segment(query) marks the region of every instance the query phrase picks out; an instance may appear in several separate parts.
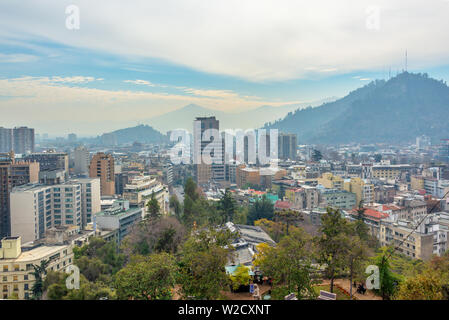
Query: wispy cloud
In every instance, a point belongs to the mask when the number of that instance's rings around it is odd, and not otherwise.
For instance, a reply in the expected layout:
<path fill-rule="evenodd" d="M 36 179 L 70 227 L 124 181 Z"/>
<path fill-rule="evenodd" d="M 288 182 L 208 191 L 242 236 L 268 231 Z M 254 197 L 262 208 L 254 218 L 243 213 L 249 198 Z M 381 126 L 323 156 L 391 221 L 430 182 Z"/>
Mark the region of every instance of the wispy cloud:
<path fill-rule="evenodd" d="M 37 61 L 40 58 L 36 56 L 28 54 L 4 54 L 0 53 L 0 63 L 28 63 Z"/>

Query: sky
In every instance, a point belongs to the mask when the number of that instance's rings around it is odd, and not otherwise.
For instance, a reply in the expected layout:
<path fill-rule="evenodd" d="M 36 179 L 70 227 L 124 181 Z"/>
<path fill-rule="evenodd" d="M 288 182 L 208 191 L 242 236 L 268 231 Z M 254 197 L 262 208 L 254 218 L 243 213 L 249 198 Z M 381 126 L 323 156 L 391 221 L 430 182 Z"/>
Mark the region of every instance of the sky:
<path fill-rule="evenodd" d="M 207 108 L 229 112 L 249 110 L 265 105 L 278 106 L 311 102 L 331 97 L 341 97 L 375 79 L 387 79 L 405 68 L 405 54 L 407 50 L 407 69 L 411 72 L 425 72 L 437 79 L 449 80 L 449 0 L 317 0 L 311 1 L 289 0 L 167 0 L 163 1 L 143 0 L 126 1 L 114 0 L 57 0 L 1 0 L 0 5 L 0 126 L 11 127 L 23 125 L 36 128 L 36 132 L 62 136 L 72 132 L 82 135 L 95 135 L 140 123 L 150 118 L 193 103 Z"/>

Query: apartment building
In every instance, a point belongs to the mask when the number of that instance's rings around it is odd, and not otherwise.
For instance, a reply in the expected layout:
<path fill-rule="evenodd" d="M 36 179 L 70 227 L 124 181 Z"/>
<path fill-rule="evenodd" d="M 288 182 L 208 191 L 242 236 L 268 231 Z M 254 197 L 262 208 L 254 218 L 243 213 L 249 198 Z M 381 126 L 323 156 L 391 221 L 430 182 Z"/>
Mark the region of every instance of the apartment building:
<path fill-rule="evenodd" d="M 40 171 L 64 170 L 67 176 L 69 171 L 69 158 L 67 153 L 61 152 L 47 151 L 49 152 L 32 153 L 24 157 L 24 161 L 37 162 L 40 164 Z"/>
<path fill-rule="evenodd" d="M 356 195 L 346 190 L 332 189 L 322 189 L 320 193 L 320 205 L 325 207 L 329 206 L 333 208 L 346 209 L 353 209 L 356 205 Z"/>
<path fill-rule="evenodd" d="M 129 201 L 130 206 L 141 207 L 146 209 L 146 203 L 149 201 L 153 194 L 158 202 L 161 210 L 161 213 L 164 214 L 168 212 L 168 200 L 169 196 L 168 187 L 160 183 L 157 179 L 150 176 L 146 176 L 140 175 L 141 176 L 136 176 L 130 179 L 129 183 L 124 186 L 123 197 Z"/>
<path fill-rule="evenodd" d="M 74 173 L 77 175 L 88 175 L 89 173 L 90 158 L 90 154 L 87 148 L 83 146 L 80 146 L 74 149 Z"/>
<path fill-rule="evenodd" d="M 385 164 L 381 163 L 383 164 L 374 164 L 372 167 L 372 177 L 374 178 L 386 180 L 390 180 L 399 179 L 409 172 L 411 168 L 409 164 L 404 164 L 392 165 L 387 163 Z"/>
<path fill-rule="evenodd" d="M 310 210 L 319 206 L 319 194 L 318 190 L 314 187 L 308 186 L 304 186 L 297 188 L 290 188 L 285 190 L 285 197 L 288 201 L 292 203 L 292 209 L 303 210 L 303 209 Z"/>
<path fill-rule="evenodd" d="M 15 158 L 14 152 L 4 153 L 0 154 L 0 237 L 11 236 L 10 203 L 10 195 L 11 191 L 14 187 L 29 183 L 37 183 L 39 180 L 39 163 L 33 163 L 21 161 L 16 161 Z"/>
<path fill-rule="evenodd" d="M 50 261 L 46 270 L 63 271 L 68 266 L 73 264 L 74 256 L 71 245 L 41 245 L 26 251 L 22 251 L 21 242 L 21 237 L 6 237 L 1 240 L 0 257 L 0 278 L 1 298 L 6 299 L 15 296 L 19 299 L 26 299 L 30 298 L 32 294 L 31 289 L 35 281 L 34 276 L 30 273 L 34 270 L 33 265 L 39 266 L 42 261 Z"/>
<path fill-rule="evenodd" d="M 114 159 L 112 155 L 103 153 L 100 152 L 94 155 L 90 163 L 89 173 L 89 177 L 94 178 L 100 178 L 101 191 L 101 195 L 115 195 L 115 186 L 114 163 Z"/>
<path fill-rule="evenodd" d="M 380 229 L 380 242 L 382 246 L 388 246 L 390 245 L 397 246 L 399 252 L 409 257 L 424 260 L 429 260 L 433 255 L 434 235 L 431 233 L 425 233 L 418 231 L 414 231 L 414 226 L 412 222 L 403 220 L 398 220 L 397 222 L 387 221 L 382 221 Z"/>
<path fill-rule="evenodd" d="M 318 180 L 318 184 L 320 184 L 326 188 L 329 189 L 334 189 L 343 190 L 344 188 L 344 180 L 341 176 L 336 176 L 329 172 L 325 173 L 323 173 L 321 177 L 316 180 Z"/>
<path fill-rule="evenodd" d="M 363 204 L 370 204 L 374 202 L 374 185 L 366 179 L 356 178 L 352 178 L 350 179 L 345 179 L 344 185 L 344 189 L 352 193 L 356 193 L 356 204 L 358 207 L 363 200 Z"/>
<path fill-rule="evenodd" d="M 71 180 L 63 184 L 50 186 L 42 185 L 25 185 L 14 188 L 11 194 L 11 234 L 15 236 L 20 236 L 24 242 L 33 241 L 41 239 L 45 236 L 45 232 L 50 228 L 63 225 L 85 227 L 87 223 L 91 222 L 94 214 L 101 211 L 100 198 L 100 186 L 99 179 L 86 179 Z"/>
<path fill-rule="evenodd" d="M 138 207 L 130 208 L 129 201 L 125 200 L 116 200 L 111 207 L 107 209 L 96 214 L 95 218 L 97 226 L 103 229 L 114 230 L 118 230 L 118 241 L 121 242 L 125 236 L 129 234 L 133 225 L 137 223 L 143 219 L 144 215 L 144 209 Z"/>

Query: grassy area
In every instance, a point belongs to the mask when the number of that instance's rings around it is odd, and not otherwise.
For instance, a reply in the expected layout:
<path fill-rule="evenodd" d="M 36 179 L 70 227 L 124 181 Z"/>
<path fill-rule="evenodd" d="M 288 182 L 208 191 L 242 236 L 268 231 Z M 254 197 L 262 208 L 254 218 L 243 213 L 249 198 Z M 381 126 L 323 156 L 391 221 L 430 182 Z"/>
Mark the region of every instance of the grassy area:
<path fill-rule="evenodd" d="M 337 300 L 349 300 L 349 297 L 341 291 L 338 287 L 334 285 L 334 293 L 338 294 L 337 295 Z M 321 289 L 325 291 L 330 292 L 330 285 L 316 285 L 318 286 L 314 286 L 314 289 L 317 294 L 318 296 Z"/>

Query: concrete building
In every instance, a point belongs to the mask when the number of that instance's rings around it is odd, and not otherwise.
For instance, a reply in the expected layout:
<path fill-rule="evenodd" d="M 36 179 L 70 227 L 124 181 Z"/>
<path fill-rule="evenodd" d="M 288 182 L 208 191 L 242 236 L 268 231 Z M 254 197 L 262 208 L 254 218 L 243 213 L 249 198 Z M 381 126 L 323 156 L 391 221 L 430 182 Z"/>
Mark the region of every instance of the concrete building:
<path fill-rule="evenodd" d="M 297 134 L 279 133 L 278 138 L 278 155 L 279 159 L 288 160 L 286 159 L 294 160 L 296 159 L 297 149 Z"/>
<path fill-rule="evenodd" d="M 19 299 L 26 299 L 30 298 L 32 294 L 31 289 L 35 281 L 34 276 L 30 273 L 34 270 L 33 265 L 39 266 L 42 261 L 50 261 L 46 270 L 62 271 L 68 266 L 73 264 L 74 256 L 71 245 L 55 245 L 51 246 L 41 245 L 27 251 L 22 251 L 20 237 L 7 237 L 2 239 L 0 251 L 0 278 L 1 298 L 7 299 L 15 295 Z"/>
<path fill-rule="evenodd" d="M 76 226 L 83 228 L 92 221 L 93 215 L 101 211 L 100 200 L 100 184 L 99 179 L 86 179 L 71 180 L 63 184 L 50 186 L 42 185 L 25 185 L 14 188 L 11 194 L 11 234 L 15 236 L 20 236 L 26 242 L 42 239 L 48 229 L 59 226 Z"/>
<path fill-rule="evenodd" d="M 35 140 L 34 129 L 26 127 L 17 127 L 13 129 L 13 150 L 15 153 L 22 154 L 30 153 L 34 152 L 35 144 Z"/>
<path fill-rule="evenodd" d="M 6 128 L 0 127 L 0 153 L 8 153 L 12 151 L 13 151 L 13 130 L 9 128 Z"/>
<path fill-rule="evenodd" d="M 89 176 L 92 178 L 99 177 L 101 185 L 101 195 L 115 195 L 115 186 L 114 163 L 114 159 L 112 155 L 103 153 L 96 153 L 93 157 L 90 163 L 90 167 Z"/>
<path fill-rule="evenodd" d="M 39 163 L 34 163 L 18 161 L 15 160 L 14 152 L 4 154 L 0 154 L 0 237 L 11 236 L 10 199 L 10 195 L 11 191 L 14 187 L 29 183 L 37 183 L 39 180 Z"/>
<path fill-rule="evenodd" d="M 74 173 L 77 175 L 89 175 L 90 155 L 90 154 L 87 148 L 83 146 L 78 146 L 74 151 Z"/>
<path fill-rule="evenodd" d="M 345 190 L 333 189 L 323 189 L 320 194 L 321 200 L 320 206 L 321 205 L 325 207 L 329 206 L 333 208 L 346 209 L 353 209 L 356 205 L 356 194 L 352 193 Z"/>
<path fill-rule="evenodd" d="M 401 179 L 402 176 L 408 174 L 411 168 L 409 164 L 405 164 L 393 165 L 387 163 L 383 163 L 381 164 L 374 164 L 372 168 L 372 174 L 373 178 L 381 179 L 385 180 L 394 179 Z"/>
<path fill-rule="evenodd" d="M 40 172 L 45 171 L 64 170 L 66 178 L 68 177 L 69 169 L 69 158 L 67 153 L 62 152 L 48 151 L 49 152 L 32 153 L 24 157 L 24 160 L 32 162 L 38 162 L 40 166 Z"/>
<path fill-rule="evenodd" d="M 380 229 L 380 242 L 382 246 L 386 246 L 391 245 L 398 246 L 398 251 L 403 254 L 412 258 L 424 260 L 429 260 L 432 256 L 433 252 L 434 236 L 432 233 L 423 233 L 418 231 L 414 231 L 414 225 L 409 221 L 399 220 L 396 222 L 386 221 L 382 221 Z"/>
<path fill-rule="evenodd" d="M 152 178 L 151 176 L 145 176 L 137 176 L 130 179 L 129 183 L 125 185 L 123 195 L 124 199 L 129 201 L 130 206 L 145 208 L 146 211 L 146 204 L 151 198 L 153 193 L 159 204 L 162 214 L 168 213 L 168 201 L 169 195 L 168 188 L 159 182 L 156 178 Z"/>
<path fill-rule="evenodd" d="M 125 236 L 129 234 L 132 226 L 142 220 L 144 215 L 144 209 L 136 207 L 130 209 L 129 201 L 125 200 L 118 200 L 114 202 L 112 207 L 101 212 L 96 215 L 96 223 L 100 228 L 112 230 L 118 229 L 118 241 L 121 242 Z"/>
<path fill-rule="evenodd" d="M 334 189 L 343 190 L 344 188 L 344 180 L 341 176 L 336 176 L 329 172 L 325 173 L 323 173 L 321 177 L 317 179 L 319 184 L 323 186 L 328 189 Z"/>
<path fill-rule="evenodd" d="M 374 203 L 374 185 L 366 179 L 356 178 L 351 179 L 345 179 L 344 185 L 344 189 L 348 191 L 356 194 L 356 206 L 360 205 L 361 201 L 366 205 Z"/>
<path fill-rule="evenodd" d="M 212 137 L 209 139 L 203 139 L 205 131 L 211 129 L 219 131 L 219 121 L 214 117 L 197 117 L 194 122 L 193 139 L 193 146 L 194 174 L 197 185 L 202 185 L 206 184 L 211 180 L 218 182 L 225 182 L 225 176 L 224 149 L 224 141 L 219 134 L 215 142 Z M 203 154 L 206 147 L 213 149 L 213 154 L 211 154 L 211 163 L 204 162 L 204 156 Z"/>
<path fill-rule="evenodd" d="M 298 188 L 289 188 L 285 190 L 285 198 L 292 203 L 292 208 L 296 210 L 310 210 L 319 206 L 319 194 L 318 190 L 314 187 L 304 185 Z"/>

